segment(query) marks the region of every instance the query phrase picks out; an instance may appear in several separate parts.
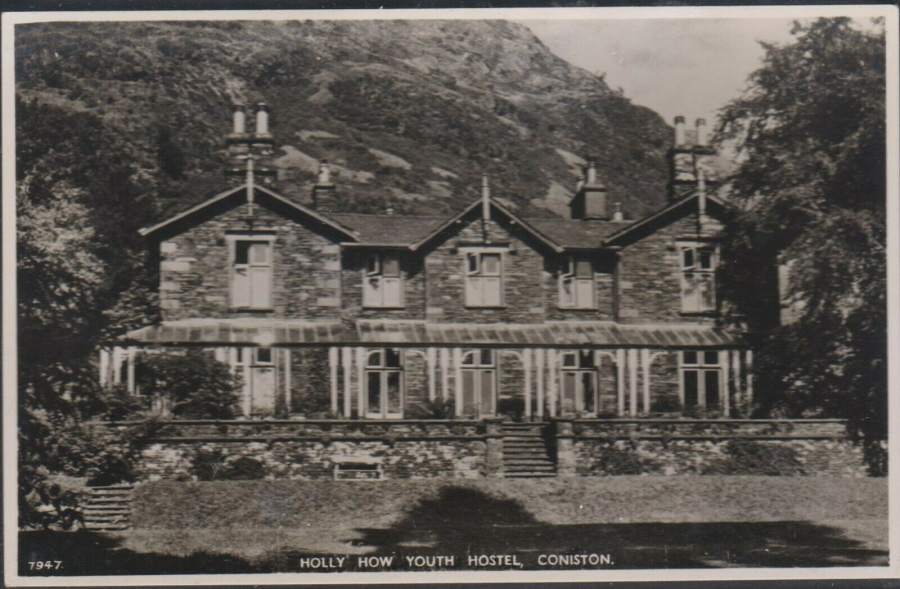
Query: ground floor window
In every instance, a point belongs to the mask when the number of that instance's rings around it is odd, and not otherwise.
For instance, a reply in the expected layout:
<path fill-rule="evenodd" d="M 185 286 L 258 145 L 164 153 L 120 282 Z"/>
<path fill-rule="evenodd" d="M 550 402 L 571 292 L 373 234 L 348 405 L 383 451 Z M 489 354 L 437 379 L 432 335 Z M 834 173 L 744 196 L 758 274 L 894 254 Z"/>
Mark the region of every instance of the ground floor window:
<path fill-rule="evenodd" d="M 401 353 L 399 349 L 386 348 L 368 351 L 365 374 L 366 382 L 366 417 L 373 418 L 402 418 L 403 412 L 403 374 Z"/>
<path fill-rule="evenodd" d="M 496 384 L 497 376 L 496 355 L 494 350 L 484 349 L 465 352 L 462 358 L 462 391 L 463 411 L 464 415 L 481 416 L 494 416 L 496 407 Z"/>
<path fill-rule="evenodd" d="M 595 412 L 598 388 L 597 383 L 597 370 L 594 351 L 589 350 L 563 352 L 561 366 L 561 409 L 563 413 Z"/>
<path fill-rule="evenodd" d="M 681 383 L 684 396 L 684 407 L 704 406 L 708 408 L 718 408 L 721 403 L 722 370 L 719 361 L 719 354 L 715 351 L 684 351 L 681 357 Z"/>

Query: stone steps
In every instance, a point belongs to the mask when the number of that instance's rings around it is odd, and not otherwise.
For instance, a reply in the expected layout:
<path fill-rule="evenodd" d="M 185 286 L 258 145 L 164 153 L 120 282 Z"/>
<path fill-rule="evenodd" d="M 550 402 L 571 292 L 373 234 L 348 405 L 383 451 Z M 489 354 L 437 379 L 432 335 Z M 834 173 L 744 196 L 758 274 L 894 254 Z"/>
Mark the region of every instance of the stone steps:
<path fill-rule="evenodd" d="M 543 426 L 538 424 L 504 424 L 502 427 L 504 476 L 510 478 L 548 478 L 556 476 L 556 466 L 550 455 L 542 432 Z"/>
<path fill-rule="evenodd" d="M 132 509 L 133 491 L 133 485 L 115 485 L 104 487 L 95 487 L 91 489 L 87 503 L 82 511 L 86 529 L 94 531 L 121 531 L 129 528 Z"/>

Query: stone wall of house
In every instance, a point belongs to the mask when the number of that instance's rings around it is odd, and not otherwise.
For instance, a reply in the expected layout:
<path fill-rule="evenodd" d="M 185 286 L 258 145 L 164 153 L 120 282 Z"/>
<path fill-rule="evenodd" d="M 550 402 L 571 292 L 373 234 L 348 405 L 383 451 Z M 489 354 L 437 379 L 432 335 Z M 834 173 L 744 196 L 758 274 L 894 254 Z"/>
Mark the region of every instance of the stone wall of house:
<path fill-rule="evenodd" d="M 685 316 L 681 310 L 681 262 L 677 242 L 683 238 L 689 238 L 697 235 L 697 216 L 695 211 L 670 223 L 645 234 L 636 233 L 633 242 L 627 244 L 619 253 L 618 278 L 618 320 L 623 323 L 678 322 L 689 320 L 699 322 L 713 322 L 714 318 L 695 315 Z M 718 232 L 720 224 L 711 220 L 705 235 L 713 235 Z"/>
<path fill-rule="evenodd" d="M 437 322 L 512 323 L 541 323 L 545 317 L 542 284 L 545 279 L 542 270 L 544 263 L 542 255 L 534 249 L 534 238 L 526 237 L 521 230 L 493 220 L 487 223 L 487 236 L 491 243 L 508 249 L 503 252 L 503 300 L 501 306 L 490 308 L 467 307 L 465 295 L 465 259 L 460 247 L 483 245 L 482 220 L 476 219 L 470 222 L 466 221 L 451 229 L 454 233 L 425 252 L 426 289 L 426 319 Z"/>
<path fill-rule="evenodd" d="M 862 449 L 847 438 L 843 420 L 642 420 L 581 420 L 557 422 L 561 474 L 584 476 L 604 476 L 623 474 L 620 469 L 632 470 L 636 468 L 643 474 L 673 475 L 715 474 L 721 472 L 721 464 L 729 459 L 729 444 L 739 440 L 783 450 L 798 463 L 794 475 L 857 477 L 867 476 Z M 728 474 L 742 474 L 739 470 Z"/>
<path fill-rule="evenodd" d="M 160 306 L 163 319 L 259 317 L 298 318 L 310 320 L 340 319 L 341 253 L 339 244 L 312 227 L 292 220 L 257 203 L 251 218 L 247 203 L 224 211 L 173 236 L 169 236 L 160 242 Z M 231 307 L 229 252 L 225 234 L 251 231 L 274 233 L 272 306 L 270 311 L 237 310 Z"/>

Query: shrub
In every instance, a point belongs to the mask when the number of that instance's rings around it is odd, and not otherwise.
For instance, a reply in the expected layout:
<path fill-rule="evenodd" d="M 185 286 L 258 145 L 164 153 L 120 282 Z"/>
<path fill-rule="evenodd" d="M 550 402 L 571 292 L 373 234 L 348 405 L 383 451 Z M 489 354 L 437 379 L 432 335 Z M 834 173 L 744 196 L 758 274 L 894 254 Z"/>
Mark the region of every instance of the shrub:
<path fill-rule="evenodd" d="M 641 457 L 633 450 L 619 448 L 610 444 L 602 448 L 591 470 L 610 476 L 623 475 L 640 475 L 655 470 L 657 466 L 656 462 L 650 459 Z"/>
<path fill-rule="evenodd" d="M 230 369 L 226 364 L 219 362 L 207 353 L 200 350 L 192 350 L 182 355 L 162 354 L 143 358 L 140 387 L 147 395 L 165 397 L 173 402 L 172 412 L 175 416 L 190 419 L 232 419 L 239 413 L 238 404 L 241 385 L 240 377 L 232 374 Z"/>
<path fill-rule="evenodd" d="M 111 421 L 122 421 L 132 419 L 141 418 L 146 408 L 146 398 L 136 396 L 128 392 L 126 387 L 119 385 L 108 392 L 103 400 L 105 404 L 104 418 Z"/>
<path fill-rule="evenodd" d="M 790 447 L 759 443 L 747 440 L 731 440 L 725 448 L 726 458 L 716 460 L 710 463 L 703 469 L 702 474 L 733 474 L 779 476 L 788 476 L 804 474 L 802 464 L 797 460 L 796 453 Z"/>
<path fill-rule="evenodd" d="M 408 413 L 410 418 L 415 419 L 452 419 L 455 415 L 455 401 L 452 399 L 436 399 L 426 401 L 421 405 L 412 407 Z"/>
<path fill-rule="evenodd" d="M 191 469 L 192 474 L 202 481 L 223 480 L 256 480 L 263 479 L 266 474 L 266 467 L 261 461 L 248 457 L 229 458 L 220 450 L 200 450 L 194 457 Z"/>
<path fill-rule="evenodd" d="M 500 415 L 504 415 L 514 421 L 521 421 L 525 408 L 524 399 L 518 397 L 501 399 L 498 402 L 497 410 Z"/>
<path fill-rule="evenodd" d="M 656 413 L 662 413 L 679 412 L 683 410 L 683 406 L 678 398 L 670 395 L 656 397 L 651 405 L 651 412 Z"/>

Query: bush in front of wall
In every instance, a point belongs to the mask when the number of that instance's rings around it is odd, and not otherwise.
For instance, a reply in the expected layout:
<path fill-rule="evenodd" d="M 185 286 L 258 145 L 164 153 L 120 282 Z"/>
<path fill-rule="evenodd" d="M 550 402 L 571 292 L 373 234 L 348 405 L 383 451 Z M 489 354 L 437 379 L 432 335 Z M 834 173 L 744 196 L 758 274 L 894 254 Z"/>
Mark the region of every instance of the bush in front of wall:
<path fill-rule="evenodd" d="M 614 445 L 604 445 L 596 455 L 596 459 L 591 470 L 596 474 L 611 476 L 628 475 L 638 475 L 656 471 L 658 466 L 654 460 L 641 457 L 635 450 L 620 448 Z"/>
<path fill-rule="evenodd" d="M 261 461 L 248 457 L 229 457 L 220 450 L 200 450 L 195 455 L 192 462 L 191 473 L 201 481 L 226 480 L 259 480 L 264 478 L 267 473 L 266 467 Z"/>
<path fill-rule="evenodd" d="M 758 443 L 750 440 L 731 440 L 725 448 L 726 457 L 711 462 L 703 469 L 702 474 L 711 474 L 781 476 L 794 476 L 804 474 L 804 470 L 793 449 L 785 446 Z"/>

